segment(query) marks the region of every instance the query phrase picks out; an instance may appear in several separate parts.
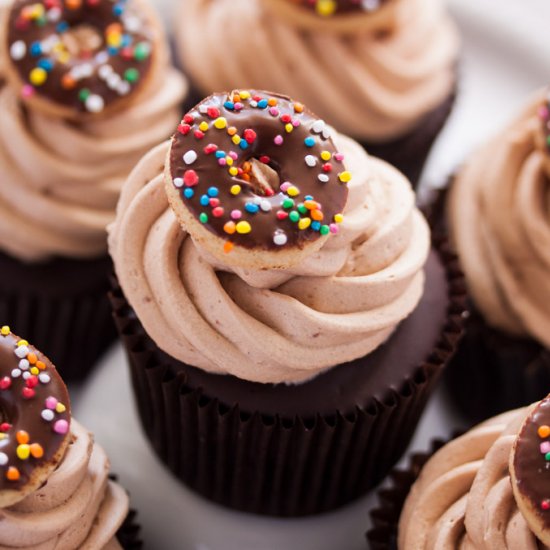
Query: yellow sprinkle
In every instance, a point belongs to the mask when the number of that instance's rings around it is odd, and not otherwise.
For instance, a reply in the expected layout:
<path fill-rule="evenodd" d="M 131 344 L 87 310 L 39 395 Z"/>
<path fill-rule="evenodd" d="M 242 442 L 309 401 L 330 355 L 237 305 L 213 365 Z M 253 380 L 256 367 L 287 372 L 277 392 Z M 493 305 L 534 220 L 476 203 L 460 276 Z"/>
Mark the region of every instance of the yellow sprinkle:
<path fill-rule="evenodd" d="M 331 153 L 327 151 L 322 151 L 320 156 L 322 160 L 327 161 L 331 159 Z"/>
<path fill-rule="evenodd" d="M 37 68 L 32 69 L 29 75 L 29 79 L 31 83 L 35 86 L 40 86 L 46 81 L 47 77 L 47 71 L 39 67 L 35 67 Z"/>
<path fill-rule="evenodd" d="M 335 12 L 336 8 L 336 4 L 335 0 L 318 0 L 316 5 L 316 9 L 319 15 L 324 16 L 330 16 Z"/>
<path fill-rule="evenodd" d="M 31 374 L 36 376 L 37 375 L 41 372 L 40 371 L 36 366 L 33 366 L 30 370 Z"/>
<path fill-rule="evenodd" d="M 294 128 L 292 124 L 291 123 L 287 123 L 285 126 L 285 129 L 287 133 L 291 133 L 292 132 Z"/>
<path fill-rule="evenodd" d="M 234 161 L 233 160 L 231 157 L 227 156 L 225 160 L 226 160 L 226 164 L 229 166 L 232 166 Z"/>
<path fill-rule="evenodd" d="M 45 12 L 45 10 L 44 5 L 40 4 L 36 4 L 32 7 L 31 16 L 33 19 L 37 19 L 43 16 Z"/>
<path fill-rule="evenodd" d="M 341 223 L 343 220 L 343 215 L 341 214 L 338 214 L 334 215 L 334 221 L 337 223 Z"/>
<path fill-rule="evenodd" d="M 243 99 L 247 99 L 251 97 L 251 94 L 247 91 L 240 91 L 239 94 L 242 100 Z"/>
<path fill-rule="evenodd" d="M 214 122 L 214 124 L 215 128 L 219 129 L 223 129 L 226 128 L 227 124 L 227 122 L 226 118 L 222 117 L 218 117 Z"/>
<path fill-rule="evenodd" d="M 293 186 L 292 186 L 287 189 L 287 194 L 292 197 L 299 195 L 299 191 L 297 187 Z"/>
<path fill-rule="evenodd" d="M 28 346 L 29 344 L 27 340 L 22 339 L 18 341 L 17 344 L 18 348 L 20 346 Z"/>
<path fill-rule="evenodd" d="M 118 47 L 122 41 L 122 37 L 120 33 L 116 33 L 112 32 L 112 33 L 107 34 L 107 44 L 110 46 L 114 47 Z"/>
<path fill-rule="evenodd" d="M 242 234 L 246 234 L 250 232 L 251 231 L 251 227 L 248 221 L 241 221 L 236 224 L 236 229 L 237 233 Z"/>
<path fill-rule="evenodd" d="M 65 405 L 60 402 L 58 402 L 55 408 L 56 412 L 58 413 L 62 413 L 66 411 L 66 409 Z"/>
<path fill-rule="evenodd" d="M 234 135 L 232 138 L 232 142 L 236 145 L 238 145 L 241 141 L 241 137 L 237 135 Z"/>
<path fill-rule="evenodd" d="M 338 174 L 339 181 L 346 183 L 350 181 L 352 177 L 351 173 L 349 171 L 345 171 Z"/>
<path fill-rule="evenodd" d="M 6 433 L 1 433 L 0 431 L 0 441 L 6 438 L 7 437 L 8 437 Z"/>
<path fill-rule="evenodd" d="M 5 325 L 1 327 L 0 332 L 1 335 L 6 336 L 10 334 L 11 332 L 10 327 L 6 325 Z"/>
<path fill-rule="evenodd" d="M 208 122 L 204 121 L 202 121 L 199 125 L 199 129 L 203 132 L 207 131 L 209 128 Z"/>
<path fill-rule="evenodd" d="M 65 52 L 58 54 L 58 61 L 62 64 L 66 64 L 70 61 L 71 57 L 70 57 L 69 53 Z"/>
<path fill-rule="evenodd" d="M 233 167 L 229 168 L 229 173 L 231 176 L 235 176 L 238 175 L 238 169 L 236 167 Z"/>
<path fill-rule="evenodd" d="M 298 225 L 299 229 L 303 230 L 309 227 L 311 223 L 311 219 L 308 217 L 304 217 L 306 218 L 301 218 L 298 223 Z"/>
<path fill-rule="evenodd" d="M 241 191 L 241 186 L 236 184 L 234 185 L 232 185 L 230 189 L 231 194 L 236 195 L 238 195 Z"/>
<path fill-rule="evenodd" d="M 27 444 L 20 444 L 22 445 L 18 445 L 16 452 L 19 459 L 24 460 L 28 459 L 30 455 L 30 446 Z"/>

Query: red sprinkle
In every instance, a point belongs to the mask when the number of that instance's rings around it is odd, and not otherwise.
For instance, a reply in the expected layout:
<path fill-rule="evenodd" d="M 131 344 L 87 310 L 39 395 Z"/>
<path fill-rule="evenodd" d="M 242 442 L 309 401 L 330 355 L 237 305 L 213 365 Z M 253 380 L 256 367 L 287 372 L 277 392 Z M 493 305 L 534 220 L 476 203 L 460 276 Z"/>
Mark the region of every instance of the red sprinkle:
<path fill-rule="evenodd" d="M 221 201 L 217 198 L 210 198 L 209 203 L 212 208 L 219 206 L 220 202 Z"/>
<path fill-rule="evenodd" d="M 260 162 L 265 163 L 263 164 L 268 164 L 270 161 L 270 157 L 265 155 L 263 155 L 259 157 Z"/>
<path fill-rule="evenodd" d="M 30 388 L 33 388 L 37 386 L 38 384 L 38 377 L 34 375 L 31 375 L 26 381 L 26 386 Z"/>
<path fill-rule="evenodd" d="M 212 106 L 207 108 L 207 114 L 211 119 L 215 119 L 219 117 L 220 116 L 220 112 L 218 108 Z"/>
<path fill-rule="evenodd" d="M 178 126 L 178 130 L 181 134 L 186 135 L 190 132 L 191 128 L 188 124 L 181 124 Z"/>
<path fill-rule="evenodd" d="M 214 144 L 209 144 L 205 147 L 204 148 L 204 153 L 206 154 L 210 154 L 215 152 L 218 148 L 218 146 Z"/>
<path fill-rule="evenodd" d="M 257 137 L 257 135 L 255 131 L 251 129 L 245 129 L 243 133 L 243 136 L 246 141 L 246 142 L 250 144 L 254 142 Z"/>
<path fill-rule="evenodd" d="M 30 399 L 34 397 L 36 392 L 35 391 L 34 389 L 28 387 L 24 387 L 22 390 L 22 396 L 26 399 Z"/>
<path fill-rule="evenodd" d="M 0 380 L 0 389 L 3 390 L 8 389 L 11 385 L 11 377 L 10 379 L 7 375 Z"/>
<path fill-rule="evenodd" d="M 194 135 L 196 139 L 200 139 L 204 138 L 204 134 L 205 135 L 201 130 L 196 130 L 194 133 Z"/>
<path fill-rule="evenodd" d="M 188 114 L 186 114 L 183 118 L 183 122 L 187 124 L 193 124 L 194 122 L 194 118 L 192 115 Z"/>
<path fill-rule="evenodd" d="M 277 210 L 276 216 L 279 220 L 283 220 L 287 218 L 288 217 L 288 213 L 284 211 L 280 210 L 278 212 Z"/>
<path fill-rule="evenodd" d="M 197 174 L 194 170 L 188 170 L 184 173 L 183 177 L 184 183 L 187 187 L 191 187 L 197 185 L 199 181 L 199 178 Z"/>
<path fill-rule="evenodd" d="M 215 217 L 219 217 L 223 216 L 224 212 L 224 210 L 222 207 L 218 206 L 219 207 L 215 207 L 212 211 L 212 215 Z"/>
<path fill-rule="evenodd" d="M 9 423 L 5 422 L 0 424 L 0 430 L 1 432 L 5 432 L 9 431 L 12 427 L 13 426 Z"/>
<path fill-rule="evenodd" d="M 291 116 L 289 114 L 285 114 L 280 117 L 280 119 L 284 124 L 291 122 Z"/>
<path fill-rule="evenodd" d="M 126 60 L 133 59 L 134 54 L 133 49 L 129 47 L 124 47 L 120 52 L 121 57 Z"/>
<path fill-rule="evenodd" d="M 322 170 L 325 172 L 331 172 L 332 170 L 332 165 L 329 163 L 325 163 L 324 165 L 323 163 Z"/>
<path fill-rule="evenodd" d="M 548 499 L 546 499 L 541 502 L 541 508 L 544 510 L 549 510 L 550 508 L 550 500 Z"/>

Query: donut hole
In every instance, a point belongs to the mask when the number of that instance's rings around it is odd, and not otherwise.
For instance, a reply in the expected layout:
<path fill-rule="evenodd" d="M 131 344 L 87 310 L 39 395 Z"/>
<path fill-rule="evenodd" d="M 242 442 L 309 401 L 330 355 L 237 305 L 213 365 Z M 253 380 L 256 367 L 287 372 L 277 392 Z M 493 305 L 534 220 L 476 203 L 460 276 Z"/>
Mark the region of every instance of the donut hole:
<path fill-rule="evenodd" d="M 103 47 L 104 41 L 103 37 L 99 29 L 86 23 L 81 23 L 70 28 L 60 36 L 70 55 L 75 58 L 82 58 L 99 50 Z"/>
<path fill-rule="evenodd" d="M 248 182 L 255 194 L 261 196 L 271 196 L 278 192 L 281 184 L 280 177 L 277 171 L 264 162 L 257 158 L 252 158 L 247 161 L 250 167 L 247 172 L 250 179 Z"/>

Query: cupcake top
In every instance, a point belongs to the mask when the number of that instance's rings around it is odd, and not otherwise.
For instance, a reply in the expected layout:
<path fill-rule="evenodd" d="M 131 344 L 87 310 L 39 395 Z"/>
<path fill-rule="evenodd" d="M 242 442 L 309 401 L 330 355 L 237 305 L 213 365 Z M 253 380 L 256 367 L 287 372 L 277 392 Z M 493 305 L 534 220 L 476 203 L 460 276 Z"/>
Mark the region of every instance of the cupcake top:
<path fill-rule="evenodd" d="M 53 364 L 29 343 L 13 334 L 7 325 L 0 328 L 0 398 L 3 415 L 0 433 L 0 545 L 4 548 L 39 548 L 53 547 L 65 550 L 84 547 L 113 549 L 120 548 L 114 536 L 128 513 L 128 498 L 123 489 L 108 480 L 109 462 L 103 450 L 93 442 L 93 436 L 71 418 L 67 390 Z"/>
<path fill-rule="evenodd" d="M 142 159 L 123 188 L 115 222 L 110 227 L 109 246 L 121 287 L 149 335 L 161 349 L 176 359 L 211 372 L 229 374 L 248 380 L 269 383 L 306 381 L 325 369 L 366 355 L 387 340 L 399 323 L 415 308 L 423 292 L 424 276 L 423 269 L 430 247 L 430 234 L 425 220 L 414 205 L 414 194 L 408 181 L 390 165 L 368 156 L 357 143 L 326 126 L 325 138 L 309 111 L 303 110 L 304 128 L 315 143 L 333 147 L 332 155 L 343 155 L 343 168 L 353 176 L 342 189 L 348 194 L 338 232 L 310 241 L 317 244 L 310 248 L 289 241 L 288 247 L 271 243 L 264 256 L 262 247 L 250 249 L 235 236 L 234 247 L 224 247 L 224 228 L 220 228 L 210 242 L 211 231 L 198 221 L 194 209 L 187 209 L 188 218 L 183 219 L 178 209 L 187 206 L 186 190 L 197 186 L 175 186 L 172 177 L 165 179 L 163 171 L 170 144 L 161 144 Z M 283 149 L 271 167 L 277 177 L 271 180 L 274 200 L 287 200 L 288 190 L 279 176 L 284 169 L 298 190 L 301 186 L 300 178 L 323 173 L 320 164 L 310 167 L 306 164 L 307 146 L 300 135 L 298 148 Z M 308 217 L 307 196 L 295 195 L 293 208 L 275 207 L 265 212 L 259 208 L 246 219 L 259 227 L 270 223 L 270 241 L 277 223 L 282 229 L 315 235 L 315 228 L 299 228 L 300 219 Z M 206 205 L 209 215 L 231 198 L 234 184 L 244 195 L 241 208 L 244 214 L 251 185 L 242 172 L 231 176 L 233 182 L 218 187 L 215 204 Z M 223 112 L 217 114 L 204 128 L 205 137 L 191 137 L 190 142 L 197 155 L 208 147 L 214 136 L 228 136 L 229 127 L 216 128 L 216 121 Z M 269 100 L 282 97 L 268 92 L 256 92 L 267 102 L 254 115 L 275 119 L 285 139 L 289 139 L 279 118 L 269 112 Z M 224 158 L 238 158 L 232 166 L 241 167 L 240 160 L 248 161 L 239 144 L 225 138 Z M 295 221 L 277 218 L 276 212 L 298 211 Z M 250 128 L 258 134 L 258 142 L 275 146 L 258 133 L 258 127 L 242 126 L 237 135 Z M 178 189 L 174 211 L 170 207 L 166 190 Z M 331 185 L 339 187 L 336 163 Z M 278 268 L 272 258 L 284 258 Z M 299 250 L 301 258 L 286 255 Z M 196 170 L 199 182 L 206 173 Z M 261 146 L 253 155 L 262 157 Z M 317 179 L 316 187 L 325 185 Z"/>
<path fill-rule="evenodd" d="M 548 98 L 546 90 L 536 93 L 513 122 L 471 158 L 455 179 L 450 192 L 448 207 L 451 233 L 456 244 L 466 277 L 469 290 L 476 306 L 490 325 L 513 335 L 533 338 L 546 347 L 550 346 L 550 334 L 547 328 L 550 322 L 550 311 L 547 306 L 550 298 L 550 236 L 549 202 L 550 198 L 550 160 L 548 142 Z"/>
<path fill-rule="evenodd" d="M 550 454 L 547 458 L 550 430 L 550 396 L 538 404 L 506 413 L 486 421 L 440 449 L 424 466 L 406 501 L 400 518 L 398 547 L 405 549 L 468 548 L 472 549 L 509 548 L 536 549 L 549 544 L 550 510 L 548 474 Z"/>
<path fill-rule="evenodd" d="M 455 67 L 459 46 L 458 35 L 454 25 L 443 10 L 440 0 L 388 0 L 383 2 L 262 0 L 188 0 L 183 2 L 175 30 L 180 56 L 188 73 L 199 89 L 206 93 L 218 89 L 229 89 L 245 85 L 252 88 L 284 91 L 293 97 L 298 97 L 327 122 L 348 135 L 377 142 L 389 141 L 410 132 L 425 115 L 439 106 L 452 94 L 455 83 Z M 233 53 L 229 61 L 225 52 L 229 44 Z M 254 32 L 242 32 L 243 28 L 254 29 Z M 209 37 L 207 44 L 203 39 L 204 34 Z"/>
<path fill-rule="evenodd" d="M 106 2 L 32 2 L 20 0 L 11 4 L 0 34 L 3 69 L 9 78 L 0 91 L 0 162 L 3 172 L 0 194 L 0 250 L 24 261 L 43 261 L 53 257 L 88 258 L 100 256 L 106 252 L 105 227 L 113 218 L 121 185 L 135 163 L 152 145 L 169 136 L 179 117 L 179 104 L 188 88 L 182 76 L 171 67 L 167 45 L 156 16 L 146 4 L 139 0 L 139 18 L 134 17 L 133 1 L 120 3 L 119 9 Z M 105 16 L 99 24 L 95 18 L 97 9 Z"/>

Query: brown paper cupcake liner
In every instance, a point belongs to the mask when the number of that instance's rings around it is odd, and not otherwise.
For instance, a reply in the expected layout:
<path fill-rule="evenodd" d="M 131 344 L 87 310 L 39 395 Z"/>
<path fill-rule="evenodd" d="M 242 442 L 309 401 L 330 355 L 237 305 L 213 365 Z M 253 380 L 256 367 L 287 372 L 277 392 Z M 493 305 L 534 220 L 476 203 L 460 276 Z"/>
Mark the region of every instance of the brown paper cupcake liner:
<path fill-rule="evenodd" d="M 93 260 L 79 260 L 57 259 L 39 264 L 27 264 L 0 252 L 0 324 L 8 324 L 14 332 L 29 340 L 53 360 L 66 382 L 82 380 L 100 356 L 115 339 L 116 333 L 107 296 L 108 278 L 112 264 L 107 256 Z"/>
<path fill-rule="evenodd" d="M 372 523 L 371 529 L 366 533 L 367 545 L 370 550 L 397 550 L 397 539 L 399 518 L 406 499 L 413 485 L 425 464 L 447 441 L 437 439 L 432 441 L 429 452 L 415 453 L 410 456 L 408 467 L 404 469 L 395 469 L 391 471 L 385 484 L 377 493 L 378 501 L 378 506 L 370 512 Z"/>
<path fill-rule="evenodd" d="M 541 399 L 547 394 L 547 389 L 550 385 L 550 351 L 533 339 L 515 337 L 488 325 L 473 303 L 469 303 L 470 314 L 465 326 L 465 333 L 455 355 L 450 361 L 444 377 L 445 385 L 454 403 L 462 415 L 474 424 L 505 411 L 524 406 Z M 440 234 L 447 231 L 445 211 L 445 207 L 448 190 L 452 185 L 452 178 L 449 186 L 433 193 L 426 213 L 433 231 Z"/>
<path fill-rule="evenodd" d="M 446 270 L 449 301 L 447 320 L 435 348 L 425 362 L 406 374 L 393 390 L 389 388 L 382 400 L 367 396 L 363 405 L 328 415 L 296 416 L 269 415 L 255 410 L 244 410 L 239 403 L 224 403 L 212 395 L 207 395 L 202 387 L 192 385 L 183 369 L 193 369 L 164 354 L 148 336 L 126 300 L 115 278 L 110 296 L 116 324 L 128 355 L 133 386 L 142 425 L 158 456 L 181 481 L 205 497 L 229 507 L 249 512 L 280 516 L 301 516 L 331 510 L 361 496 L 380 481 L 405 450 L 442 369 L 452 354 L 462 333 L 464 310 L 464 283 L 455 258 L 444 242 L 437 247 Z"/>

